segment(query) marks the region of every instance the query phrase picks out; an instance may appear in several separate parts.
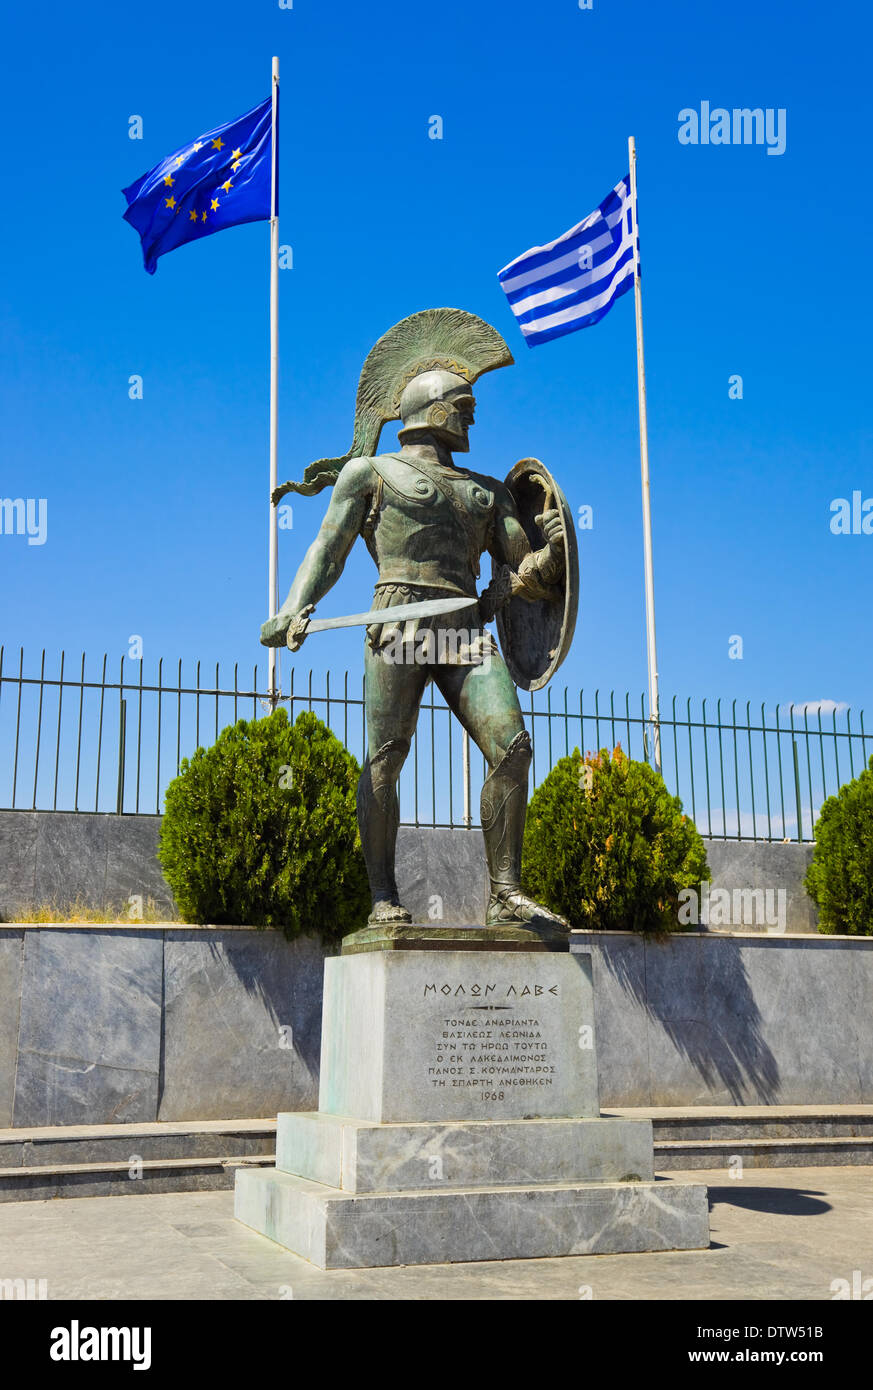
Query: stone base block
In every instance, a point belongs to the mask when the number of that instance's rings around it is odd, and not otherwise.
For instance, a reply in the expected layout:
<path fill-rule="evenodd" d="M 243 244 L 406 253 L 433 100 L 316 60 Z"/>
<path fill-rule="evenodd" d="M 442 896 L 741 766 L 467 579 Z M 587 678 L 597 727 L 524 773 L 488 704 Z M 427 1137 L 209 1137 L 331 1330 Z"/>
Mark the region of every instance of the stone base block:
<path fill-rule="evenodd" d="M 512 1186 L 528 1184 L 651 1180 L 653 1176 L 652 1121 L 645 1119 L 607 1118 L 395 1124 L 379 1124 L 312 1112 L 279 1114 L 277 1126 L 276 1169 L 352 1194 L 420 1189 Z"/>
<path fill-rule="evenodd" d="M 240 1170 L 236 1178 L 235 1215 L 241 1222 L 323 1269 L 359 1268 L 703 1248 L 709 1245 L 708 1191 L 703 1184 L 668 1182 L 598 1183 L 363 1194 L 353 1194 L 272 1169 Z"/>
<path fill-rule="evenodd" d="M 582 953 L 411 950 L 367 952 L 326 959 L 318 1110 L 324 1113 L 383 1123 L 594 1117 L 599 1116 L 591 957 Z"/>

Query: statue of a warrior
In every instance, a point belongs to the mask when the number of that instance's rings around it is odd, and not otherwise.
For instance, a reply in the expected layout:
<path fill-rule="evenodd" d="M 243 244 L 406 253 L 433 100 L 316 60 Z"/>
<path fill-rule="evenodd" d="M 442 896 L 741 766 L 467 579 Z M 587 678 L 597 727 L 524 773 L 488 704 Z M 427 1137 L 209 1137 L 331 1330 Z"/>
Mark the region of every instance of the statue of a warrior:
<path fill-rule="evenodd" d="M 396 784 L 410 747 L 424 690 L 431 679 L 486 758 L 490 771 L 481 793 L 481 819 L 490 884 L 486 927 L 518 927 L 553 939 L 567 924 L 522 892 L 520 874 L 531 743 L 523 722 L 515 681 L 529 689 L 543 685 L 568 649 L 574 621 L 577 587 L 573 521 L 559 487 L 537 460 L 523 460 L 503 483 L 455 464 L 453 453 L 467 453 L 476 404 L 471 387 L 480 375 L 514 360 L 500 334 L 477 316 L 455 309 L 434 309 L 405 318 L 379 340 L 364 363 L 358 387 L 353 445 L 345 456 L 317 461 L 306 469 L 303 482 L 283 484 L 272 500 L 291 490 L 310 495 L 333 483 L 333 496 L 318 535 L 309 548 L 280 612 L 261 627 L 261 642 L 297 650 L 305 637 L 313 608 L 335 584 L 357 536 L 362 535 L 378 569 L 373 612 L 429 603 L 430 615 L 371 623 L 366 630 L 365 681 L 368 751 L 358 790 L 359 827 L 373 901 L 370 924 L 410 923 L 395 882 L 395 845 L 400 816 Z M 376 455 L 382 424 L 400 418 L 399 452 Z M 476 595 L 481 555 L 490 553 L 495 577 L 481 595 Z M 483 624 L 496 616 L 506 661 Z M 432 614 L 435 599 L 456 600 L 454 613 Z"/>

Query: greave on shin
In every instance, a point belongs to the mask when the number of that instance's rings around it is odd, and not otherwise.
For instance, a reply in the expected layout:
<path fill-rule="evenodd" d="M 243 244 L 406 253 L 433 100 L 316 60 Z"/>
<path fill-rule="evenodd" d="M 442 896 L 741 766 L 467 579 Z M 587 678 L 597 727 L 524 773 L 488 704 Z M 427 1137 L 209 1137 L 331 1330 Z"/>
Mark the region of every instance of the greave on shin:
<path fill-rule="evenodd" d="M 396 842 L 399 821 L 399 801 L 396 788 L 397 779 L 410 747 L 408 740 L 390 740 L 367 759 L 359 780 L 357 794 L 357 814 L 362 845 L 373 902 L 396 900 L 395 860 Z"/>
<path fill-rule="evenodd" d="M 518 889 L 520 884 L 522 847 L 526 814 L 528 773 L 532 755 L 530 737 L 527 731 L 521 731 L 512 741 L 502 759 L 484 782 L 481 795 L 481 821 L 492 896 L 506 889 Z"/>

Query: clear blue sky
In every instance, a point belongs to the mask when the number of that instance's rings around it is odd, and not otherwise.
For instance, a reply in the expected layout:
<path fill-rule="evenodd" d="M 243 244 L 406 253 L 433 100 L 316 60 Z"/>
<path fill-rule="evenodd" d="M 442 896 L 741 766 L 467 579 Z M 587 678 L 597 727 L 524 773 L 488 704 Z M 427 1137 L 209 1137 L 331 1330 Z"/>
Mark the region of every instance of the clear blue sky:
<path fill-rule="evenodd" d="M 195 5 L 15 7 L 5 21 L 4 127 L 8 149 L 2 226 L 2 495 L 48 499 L 47 544 L 0 536 L 4 644 L 55 663 L 61 648 L 118 659 L 140 633 L 145 656 L 251 665 L 265 654 L 256 639 L 265 614 L 268 362 L 268 225 L 245 225 L 173 252 L 147 277 L 136 235 L 122 220 L 122 188 L 187 139 L 248 109 L 268 94 L 271 54 L 282 63 L 281 241 L 293 245 L 294 268 L 281 273 L 280 480 L 349 445 L 358 370 L 372 342 L 397 319 L 426 306 L 455 305 L 481 314 L 507 336 L 517 365 L 481 379 L 470 464 L 501 478 L 519 457 L 536 454 L 555 472 L 572 506 L 593 505 L 595 530 L 580 534 L 583 579 L 580 629 L 556 685 L 640 692 L 646 685 L 641 518 L 632 296 L 626 296 L 599 325 L 531 351 L 524 344 L 495 278 L 499 267 L 587 215 L 627 170 L 626 136 L 637 136 L 653 501 L 656 593 L 662 693 L 773 702 L 829 699 L 861 706 L 870 702 L 872 536 L 832 536 L 830 500 L 873 491 L 870 439 L 869 13 L 858 4 L 745 0 L 726 6 L 599 1 L 587 12 L 573 0 L 445 0 L 436 7 L 393 0 Z M 701 103 L 787 109 L 787 149 L 679 145 L 677 113 Z M 280 538 L 282 596 L 328 502 L 294 499 L 294 529 Z M 361 632 L 311 638 L 299 664 L 361 672 Z M 321 614 L 366 607 L 375 571 L 361 543 Z M 128 400 L 128 377 L 143 376 L 144 400 Z M 728 399 L 728 377 L 743 375 L 744 399 Z M 144 140 L 128 139 L 130 115 L 143 117 Z M 444 139 L 428 139 L 428 118 L 443 116 Z M 744 660 L 728 659 L 731 635 L 743 636 Z"/>

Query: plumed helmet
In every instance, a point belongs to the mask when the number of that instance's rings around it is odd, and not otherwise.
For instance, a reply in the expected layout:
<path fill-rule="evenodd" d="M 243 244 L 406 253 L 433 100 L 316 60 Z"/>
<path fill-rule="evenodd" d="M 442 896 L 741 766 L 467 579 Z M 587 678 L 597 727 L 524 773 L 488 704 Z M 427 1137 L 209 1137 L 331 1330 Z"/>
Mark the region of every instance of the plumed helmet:
<path fill-rule="evenodd" d="M 418 387 L 407 395 L 409 386 L 424 375 L 432 380 L 419 385 L 425 396 L 437 377 L 437 387 L 451 392 L 476 381 L 481 374 L 514 362 L 508 346 L 497 331 L 478 316 L 460 309 L 442 308 L 423 310 L 398 322 L 379 339 L 366 358 L 359 380 L 356 402 L 353 442 L 348 452 L 340 457 L 319 459 L 306 468 L 302 482 L 287 482 L 273 494 L 274 503 L 289 490 L 310 496 L 335 483 L 343 466 L 350 458 L 372 456 L 377 450 L 383 424 L 401 418 L 405 427 L 411 424 L 411 415 L 421 407 L 411 405 L 418 400 Z M 427 394 L 429 407 L 437 398 Z"/>
<path fill-rule="evenodd" d="M 455 373 L 439 368 L 420 373 L 407 384 L 400 397 L 399 412 L 403 428 L 398 432 L 401 443 L 411 431 L 425 430 L 437 433 L 450 444 L 463 442 L 466 449 L 466 433 L 456 401 L 462 396 L 469 398 L 472 391 L 467 380 Z"/>

